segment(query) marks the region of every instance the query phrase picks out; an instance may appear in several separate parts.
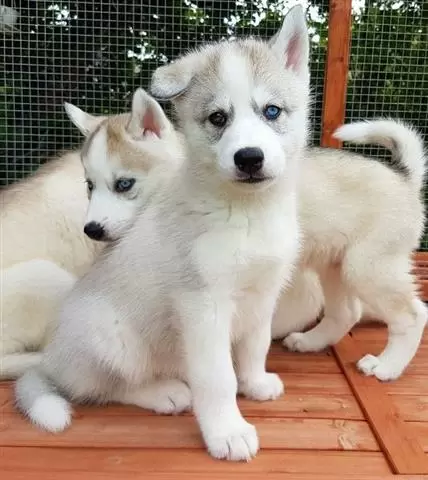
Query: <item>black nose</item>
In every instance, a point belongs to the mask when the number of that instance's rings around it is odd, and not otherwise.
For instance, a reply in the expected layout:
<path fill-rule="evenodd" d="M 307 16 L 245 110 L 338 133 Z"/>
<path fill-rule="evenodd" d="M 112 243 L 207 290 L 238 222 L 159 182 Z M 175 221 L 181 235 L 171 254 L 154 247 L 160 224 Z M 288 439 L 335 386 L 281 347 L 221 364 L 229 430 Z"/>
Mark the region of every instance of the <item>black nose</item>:
<path fill-rule="evenodd" d="M 92 222 L 87 223 L 84 228 L 84 233 L 90 238 L 94 240 L 102 240 L 104 237 L 105 232 L 104 231 L 104 227 L 100 224 L 96 222 L 92 221 Z"/>
<path fill-rule="evenodd" d="M 264 157 L 263 151 L 259 148 L 255 147 L 247 147 L 239 150 L 235 153 L 234 158 L 234 162 L 238 170 L 247 174 L 251 175 L 255 173 L 261 169 L 263 165 Z"/>

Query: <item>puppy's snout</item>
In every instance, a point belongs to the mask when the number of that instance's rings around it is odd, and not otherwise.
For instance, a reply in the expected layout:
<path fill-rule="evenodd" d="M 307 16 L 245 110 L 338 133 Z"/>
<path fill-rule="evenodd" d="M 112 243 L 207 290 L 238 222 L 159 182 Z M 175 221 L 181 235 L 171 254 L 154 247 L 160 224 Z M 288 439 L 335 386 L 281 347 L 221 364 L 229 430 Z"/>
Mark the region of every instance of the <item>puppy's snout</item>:
<path fill-rule="evenodd" d="M 234 156 L 234 163 L 238 170 L 249 175 L 251 175 L 257 172 L 262 168 L 264 160 L 264 153 L 260 148 L 256 147 L 246 147 L 237 151 Z"/>
<path fill-rule="evenodd" d="M 103 239 L 105 235 L 105 231 L 103 226 L 96 222 L 92 221 L 88 223 L 87 223 L 84 228 L 84 233 L 91 239 L 99 241 Z"/>

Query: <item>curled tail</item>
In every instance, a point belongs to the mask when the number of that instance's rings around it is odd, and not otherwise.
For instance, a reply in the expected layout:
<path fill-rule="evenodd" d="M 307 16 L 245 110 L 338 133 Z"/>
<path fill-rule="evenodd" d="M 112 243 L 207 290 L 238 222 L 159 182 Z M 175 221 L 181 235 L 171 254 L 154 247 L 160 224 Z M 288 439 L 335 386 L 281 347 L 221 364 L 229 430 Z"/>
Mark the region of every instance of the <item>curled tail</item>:
<path fill-rule="evenodd" d="M 71 424 L 72 410 L 70 404 L 58 394 L 55 388 L 39 368 L 34 368 L 26 371 L 22 377 L 17 380 L 15 388 L 15 395 L 17 407 L 35 424 L 41 428 L 53 432 L 58 432 L 63 430 Z"/>
<path fill-rule="evenodd" d="M 394 162 L 401 167 L 401 174 L 419 191 L 423 185 L 426 169 L 426 161 L 423 141 L 421 135 L 411 127 L 399 121 L 388 119 L 380 119 L 370 121 L 356 122 L 341 126 L 335 131 L 334 136 L 340 140 L 357 144 L 378 144 L 386 148 L 391 151 Z"/>

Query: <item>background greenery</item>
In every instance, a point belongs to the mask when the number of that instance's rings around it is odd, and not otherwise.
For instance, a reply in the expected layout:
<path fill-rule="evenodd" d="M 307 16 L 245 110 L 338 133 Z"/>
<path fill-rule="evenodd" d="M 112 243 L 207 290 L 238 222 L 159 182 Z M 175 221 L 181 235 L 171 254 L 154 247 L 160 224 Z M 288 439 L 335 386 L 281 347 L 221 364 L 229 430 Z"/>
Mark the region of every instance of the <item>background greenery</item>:
<path fill-rule="evenodd" d="M 284 14 L 293 4 L 300 3 L 306 7 L 312 43 L 311 66 L 313 97 L 313 143 L 319 143 L 327 34 L 328 0 L 253 0 L 221 1 L 171 0 L 167 2 L 113 0 L 47 1 L 10 0 L 1 2 L 0 11 L 1 70 L 0 97 L 0 184 L 7 184 L 30 172 L 49 157 L 62 150 L 76 146 L 81 140 L 80 135 L 66 118 L 62 106 L 64 101 L 72 102 L 93 113 L 112 113 L 128 110 L 132 92 L 139 86 L 147 87 L 151 73 L 156 66 L 175 58 L 180 53 L 205 41 L 231 38 L 242 35 L 253 34 L 269 37 L 279 28 Z M 348 85 L 347 121 L 386 115 L 411 121 L 428 138 L 428 0 L 354 0 L 350 73 Z M 372 151 L 380 155 L 384 152 Z"/>

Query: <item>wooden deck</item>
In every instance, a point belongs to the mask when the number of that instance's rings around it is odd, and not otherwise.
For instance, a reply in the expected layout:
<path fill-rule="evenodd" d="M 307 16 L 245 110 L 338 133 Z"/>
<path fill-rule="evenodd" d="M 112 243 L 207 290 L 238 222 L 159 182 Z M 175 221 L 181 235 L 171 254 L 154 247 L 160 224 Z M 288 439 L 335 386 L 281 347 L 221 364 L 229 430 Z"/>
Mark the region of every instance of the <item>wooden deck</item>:
<path fill-rule="evenodd" d="M 5 480 L 53 480 L 168 479 L 265 479 L 267 473 L 271 479 L 295 480 L 314 479 L 323 480 L 428 479 L 428 344 L 428 334 L 409 370 L 398 381 L 383 384 L 372 378 L 365 378 L 355 371 L 354 361 L 367 351 L 378 352 L 384 344 L 387 330 L 380 327 L 364 327 L 356 330 L 332 351 L 320 354 L 294 354 L 283 351 L 279 345 L 273 346 L 269 360 L 269 369 L 280 373 L 286 385 L 286 394 L 278 401 L 263 403 L 242 400 L 240 404 L 244 415 L 257 426 L 261 442 L 261 451 L 249 465 L 212 460 L 204 450 L 195 420 L 189 415 L 170 417 L 157 416 L 133 407 L 118 406 L 77 408 L 73 427 L 63 434 L 55 435 L 39 432 L 14 411 L 10 383 L 0 384 L 0 477 Z"/>

